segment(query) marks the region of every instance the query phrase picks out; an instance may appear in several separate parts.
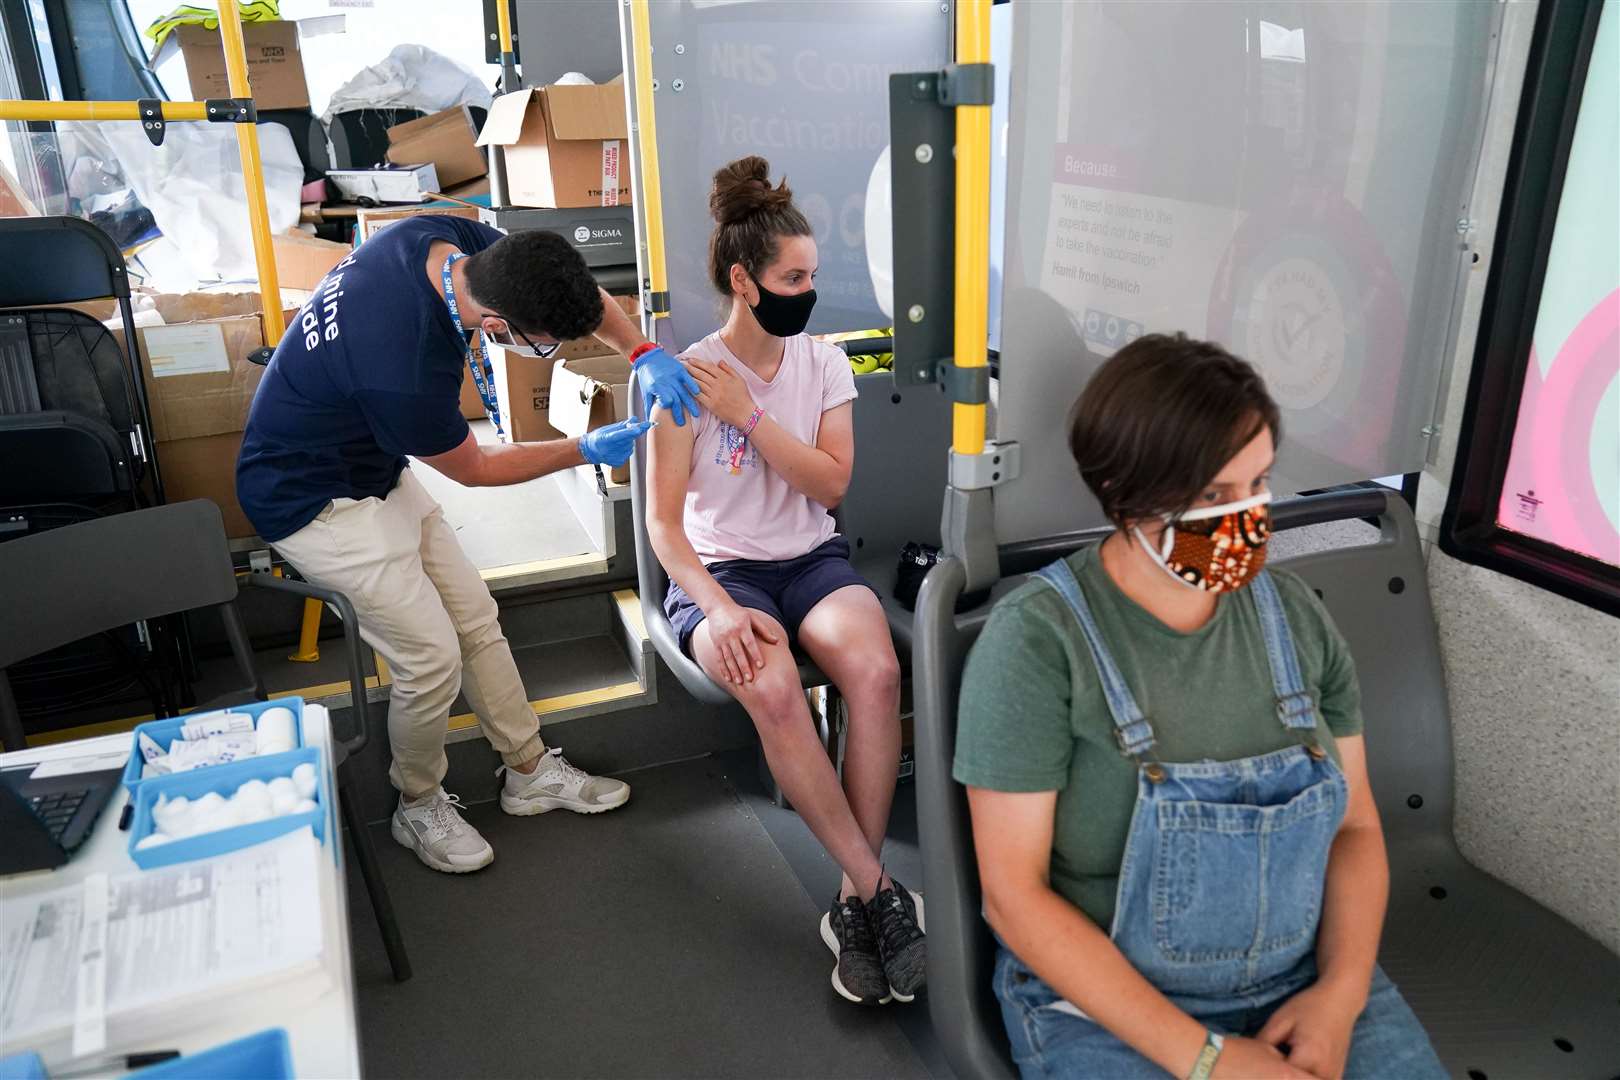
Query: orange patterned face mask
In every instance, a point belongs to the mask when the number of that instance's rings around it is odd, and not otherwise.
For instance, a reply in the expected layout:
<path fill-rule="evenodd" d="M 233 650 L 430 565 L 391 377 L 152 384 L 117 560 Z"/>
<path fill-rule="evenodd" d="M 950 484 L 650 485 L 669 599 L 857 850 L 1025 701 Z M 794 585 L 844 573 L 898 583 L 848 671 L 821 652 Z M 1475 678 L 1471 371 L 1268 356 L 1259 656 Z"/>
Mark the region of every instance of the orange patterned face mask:
<path fill-rule="evenodd" d="M 1191 587 L 1215 593 L 1234 592 L 1251 582 L 1264 566 L 1270 530 L 1268 507 L 1271 497 L 1267 492 L 1238 502 L 1193 510 L 1178 517 L 1168 517 L 1161 545 L 1156 550 L 1137 527 L 1134 534 L 1152 559 L 1176 580 Z"/>

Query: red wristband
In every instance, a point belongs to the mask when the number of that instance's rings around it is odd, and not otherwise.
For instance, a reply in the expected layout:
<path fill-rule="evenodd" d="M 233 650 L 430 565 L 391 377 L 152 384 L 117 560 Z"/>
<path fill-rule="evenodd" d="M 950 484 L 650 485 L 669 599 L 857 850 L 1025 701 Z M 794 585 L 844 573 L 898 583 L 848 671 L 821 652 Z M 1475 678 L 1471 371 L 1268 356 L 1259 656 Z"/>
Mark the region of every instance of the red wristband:
<path fill-rule="evenodd" d="M 646 342 L 633 349 L 629 355 L 630 362 L 634 365 L 642 356 L 659 348 L 656 343 Z"/>

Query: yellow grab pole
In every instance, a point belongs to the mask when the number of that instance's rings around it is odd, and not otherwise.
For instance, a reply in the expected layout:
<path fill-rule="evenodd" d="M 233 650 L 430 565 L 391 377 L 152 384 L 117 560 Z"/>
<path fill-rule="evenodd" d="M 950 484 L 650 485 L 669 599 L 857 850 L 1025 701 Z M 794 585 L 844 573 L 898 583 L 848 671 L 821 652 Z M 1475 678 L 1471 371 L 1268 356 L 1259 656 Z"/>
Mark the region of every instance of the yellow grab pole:
<path fill-rule="evenodd" d="M 648 0 L 631 0 L 638 129 L 644 219 L 646 223 L 649 287 L 653 297 L 667 296 L 667 285 L 661 199 L 661 183 L 657 150 L 655 112 L 652 84 L 653 74 Z M 652 312 L 654 318 L 667 317 L 667 310 Z"/>
<path fill-rule="evenodd" d="M 312 598 L 305 598 L 302 610 L 298 645 L 296 651 L 288 656 L 288 660 L 298 662 L 317 662 L 320 656 L 318 638 L 323 605 L 320 601 Z"/>
<path fill-rule="evenodd" d="M 235 124 L 255 255 L 258 270 L 266 344 L 273 347 L 279 342 L 285 329 L 278 281 L 274 259 L 257 130 L 254 123 Z M 233 98 L 251 98 L 240 17 L 236 0 L 221 0 L 219 5 L 221 37 L 224 45 L 229 91 Z"/>
<path fill-rule="evenodd" d="M 323 607 L 321 602 L 313 598 L 306 597 L 303 604 L 298 647 L 296 651 L 287 657 L 288 661 L 303 662 L 314 662 L 319 660 L 318 633 Z M 274 577 L 284 577 L 282 568 L 276 567 L 270 571 Z"/>
<path fill-rule="evenodd" d="M 990 105 L 958 105 L 956 109 L 955 320 L 954 363 L 961 368 L 986 366 L 989 245 L 989 219 Z M 960 64 L 989 63 L 990 0 L 957 0 L 956 61 Z M 953 451 L 975 456 L 984 450 L 987 405 L 956 403 L 953 407 Z"/>
<path fill-rule="evenodd" d="M 509 3 L 497 1 L 496 6 L 499 51 L 503 55 L 513 52 L 510 19 Z M 510 92 L 514 88 L 505 88 Z"/>
<path fill-rule="evenodd" d="M 40 101 L 0 100 L 0 120 L 24 122 L 92 121 L 139 121 L 138 102 L 70 101 Z M 201 102 L 161 102 L 161 111 L 165 121 L 202 121 L 207 119 L 205 104 Z"/>

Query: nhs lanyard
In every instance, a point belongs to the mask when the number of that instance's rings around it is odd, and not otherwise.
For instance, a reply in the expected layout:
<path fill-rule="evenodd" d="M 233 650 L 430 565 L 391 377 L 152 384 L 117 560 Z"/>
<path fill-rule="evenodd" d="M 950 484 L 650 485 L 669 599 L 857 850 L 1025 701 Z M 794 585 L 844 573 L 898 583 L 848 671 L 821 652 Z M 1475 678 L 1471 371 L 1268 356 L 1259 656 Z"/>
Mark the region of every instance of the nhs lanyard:
<path fill-rule="evenodd" d="M 450 316 L 460 338 L 466 345 L 468 366 L 476 388 L 487 414 L 495 426 L 497 435 L 504 434 L 496 395 L 490 375 L 486 373 L 484 358 L 483 333 L 480 328 L 478 347 L 467 342 L 467 336 L 460 317 L 452 277 L 451 269 L 455 262 L 468 257 L 462 253 L 453 253 L 447 257 L 442 270 L 442 279 L 445 297 Z"/>

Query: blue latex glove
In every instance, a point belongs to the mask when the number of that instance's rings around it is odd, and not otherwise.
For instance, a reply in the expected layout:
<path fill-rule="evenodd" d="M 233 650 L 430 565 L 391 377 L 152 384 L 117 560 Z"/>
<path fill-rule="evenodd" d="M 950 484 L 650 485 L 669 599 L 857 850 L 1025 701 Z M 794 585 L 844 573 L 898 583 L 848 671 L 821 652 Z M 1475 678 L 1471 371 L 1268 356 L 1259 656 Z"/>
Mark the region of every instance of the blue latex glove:
<path fill-rule="evenodd" d="M 629 459 L 638 439 L 654 426 L 652 421 L 625 420 L 590 431 L 579 439 L 579 450 L 588 463 L 613 467 L 623 466 Z"/>
<path fill-rule="evenodd" d="M 679 360 L 660 347 L 646 352 L 636 360 L 635 367 L 639 375 L 639 382 L 643 395 L 646 416 L 652 417 L 655 403 L 668 409 L 677 426 L 683 426 L 688 415 L 694 418 L 700 413 L 696 398 L 701 388 Z"/>

